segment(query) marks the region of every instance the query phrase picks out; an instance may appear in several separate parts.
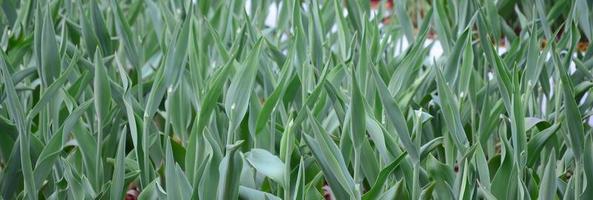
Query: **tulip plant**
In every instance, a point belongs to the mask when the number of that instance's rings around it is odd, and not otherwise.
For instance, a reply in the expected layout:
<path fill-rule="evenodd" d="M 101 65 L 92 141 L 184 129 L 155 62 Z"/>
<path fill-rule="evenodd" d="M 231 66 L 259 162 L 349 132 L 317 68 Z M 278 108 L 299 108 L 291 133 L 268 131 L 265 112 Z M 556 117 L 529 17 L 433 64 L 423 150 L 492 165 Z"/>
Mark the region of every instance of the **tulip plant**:
<path fill-rule="evenodd" d="M 586 0 L 279 0 L 0 0 L 0 199 L 200 199 L 204 200 L 265 199 L 299 200 L 304 199 L 357 200 L 394 199 L 593 199 L 593 50 L 587 42 L 593 40 L 593 2 Z"/>

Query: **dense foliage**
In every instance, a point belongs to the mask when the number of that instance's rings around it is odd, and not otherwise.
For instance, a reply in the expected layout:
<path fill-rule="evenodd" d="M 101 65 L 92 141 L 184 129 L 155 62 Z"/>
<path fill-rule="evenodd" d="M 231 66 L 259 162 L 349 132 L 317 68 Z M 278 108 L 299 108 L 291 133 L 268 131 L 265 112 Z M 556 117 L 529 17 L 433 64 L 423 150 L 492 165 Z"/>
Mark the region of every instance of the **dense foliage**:
<path fill-rule="evenodd" d="M 587 47 L 593 36 L 593 2 L 585 0 L 435 0 L 431 1 L 253 0 L 249 1 L 69 0 L 38 1 L 28 0 L 0 0 L 0 199 L 309 199 L 593 199 L 593 130 L 588 121 L 593 112 L 593 48 Z M 443 53 L 433 53 L 438 46 Z"/>

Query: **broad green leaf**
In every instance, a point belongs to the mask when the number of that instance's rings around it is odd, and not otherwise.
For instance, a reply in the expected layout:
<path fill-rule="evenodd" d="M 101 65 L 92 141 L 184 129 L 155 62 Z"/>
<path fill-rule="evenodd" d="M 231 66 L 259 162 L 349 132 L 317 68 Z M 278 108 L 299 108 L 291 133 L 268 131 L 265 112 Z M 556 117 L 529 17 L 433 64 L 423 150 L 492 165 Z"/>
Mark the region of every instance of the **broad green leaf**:
<path fill-rule="evenodd" d="M 35 182 L 30 154 L 30 142 L 29 127 L 28 123 L 25 119 L 22 102 L 20 101 L 13 82 L 8 70 L 9 67 L 4 52 L 0 52 L 0 71 L 2 75 L 4 89 L 7 97 L 6 99 L 6 103 L 11 119 L 16 126 L 19 133 L 19 144 L 20 162 L 24 179 L 25 190 L 29 195 L 25 196 L 30 199 L 38 199 L 37 196 L 31 194 L 37 194 L 37 188 Z"/>
<path fill-rule="evenodd" d="M 121 44 L 120 44 L 124 49 L 127 57 L 130 62 L 137 70 L 141 69 L 141 61 L 139 55 L 137 51 L 137 46 L 134 38 L 133 37 L 131 28 L 127 21 L 124 17 L 123 13 L 117 1 L 112 0 L 110 5 L 112 10 L 113 10 L 114 22 L 116 29 L 117 34 Z M 141 72 L 136 72 L 139 73 Z"/>
<path fill-rule="evenodd" d="M 260 173 L 269 177 L 273 180 L 282 185 L 284 184 L 284 169 L 285 167 L 283 162 L 279 158 L 268 151 L 263 149 L 259 149 L 255 148 L 248 152 L 245 156 L 245 158 L 251 166 L 252 166 Z"/>
<path fill-rule="evenodd" d="M 272 194 L 258 190 L 242 186 L 240 186 L 239 189 L 239 197 L 242 199 L 253 200 L 264 199 L 275 200 L 279 200 L 282 199 Z"/>
<path fill-rule="evenodd" d="M 39 51 L 37 54 L 41 62 L 39 64 L 39 70 L 42 81 L 45 86 L 49 86 L 56 79 L 57 79 L 61 71 L 61 62 L 58 53 L 58 47 L 56 39 L 56 35 L 52 18 L 50 12 L 49 7 L 46 7 L 45 12 L 42 29 L 36 29 L 39 31 L 40 43 Z M 41 15 L 41 11 L 38 11 L 37 15 Z M 42 10 L 39 7 L 38 10 Z"/>
<path fill-rule="evenodd" d="M 528 157 L 527 164 L 528 166 L 532 166 L 539 157 L 541 153 L 541 151 L 544 147 L 546 143 L 554 134 L 559 129 L 560 125 L 556 124 L 543 130 L 532 136 L 532 137 L 528 143 Z"/>
<path fill-rule="evenodd" d="M 593 176 L 593 172 L 589 169 L 593 169 L 593 154 L 590 153 L 593 151 L 593 141 L 591 137 L 592 136 L 588 136 L 585 142 L 585 146 L 584 165 L 584 171 L 585 177 L 587 181 L 592 180 Z M 589 185 L 587 185 L 580 197 L 583 198 L 588 198 L 593 197 L 593 186 Z"/>
<path fill-rule="evenodd" d="M 58 156 L 63 147 L 62 144 L 63 132 L 58 132 L 57 134 L 53 135 L 44 148 L 39 157 L 37 161 L 33 172 L 36 180 L 35 183 L 37 185 L 42 185 L 43 181 L 51 171 L 53 167 L 55 160 Z"/>
<path fill-rule="evenodd" d="M 552 152 L 548 159 L 548 161 L 546 165 L 544 170 L 544 174 L 542 178 L 541 185 L 539 189 L 539 192 L 538 199 L 549 200 L 555 199 L 556 187 L 557 189 L 556 182 L 556 158 L 555 153 L 552 149 Z"/>
<path fill-rule="evenodd" d="M 304 133 L 304 138 L 307 145 L 311 150 L 317 161 L 321 166 L 324 175 L 337 199 L 338 198 L 342 197 L 344 198 L 356 196 L 355 187 L 353 178 L 349 173 L 346 167 L 344 160 L 335 143 L 330 139 L 328 133 L 321 129 L 317 121 L 312 121 L 311 126 L 316 138 L 314 138 Z"/>
<path fill-rule="evenodd" d="M 189 182 L 184 173 L 180 169 L 178 164 L 174 161 L 171 142 L 169 139 L 165 139 L 166 141 L 166 160 L 165 167 L 166 167 L 165 171 L 166 183 L 167 199 L 189 199 L 191 195 L 191 187 Z"/>
<path fill-rule="evenodd" d="M 362 199 L 374 199 L 378 198 L 379 195 L 384 186 L 384 185 L 388 178 L 391 174 L 405 157 L 408 154 L 404 152 L 403 154 L 393 161 L 388 165 L 382 169 L 377 179 L 369 191 L 363 195 Z"/>
<path fill-rule="evenodd" d="M 32 120 L 36 115 L 44 109 L 55 96 L 63 86 L 66 83 L 68 76 L 75 69 L 74 65 L 78 60 L 79 55 L 77 52 L 73 58 L 72 58 L 71 62 L 65 72 L 48 87 L 44 92 L 41 98 L 29 112 L 28 111 L 27 118 L 28 120 Z"/>
<path fill-rule="evenodd" d="M 99 43 L 101 47 L 101 49 L 104 55 L 110 54 L 112 49 L 111 45 L 112 41 L 111 42 L 111 37 L 107 28 L 104 20 L 100 10 L 97 4 L 97 1 L 93 0 L 92 2 L 91 0 L 91 9 L 90 7 L 91 15 L 91 20 L 93 27 L 94 32 L 97 37 Z"/>
<path fill-rule="evenodd" d="M 229 132 L 233 132 L 238 126 L 245 115 L 250 97 L 258 70 L 260 55 L 262 40 L 260 39 L 256 44 L 244 63 L 241 68 L 232 79 L 231 84 L 227 90 L 224 102 L 225 109 L 229 118 Z M 227 144 L 229 144 L 234 140 L 233 135 L 228 135 Z"/>
<path fill-rule="evenodd" d="M 455 145 L 458 151 L 464 154 L 468 147 L 467 146 L 468 142 L 467 138 L 466 133 L 463 127 L 460 116 L 458 102 L 453 94 L 449 85 L 445 80 L 439 68 L 440 67 L 434 67 L 436 78 L 437 86 L 439 94 L 440 100 L 440 104 L 442 111 L 443 116 Z"/>
<path fill-rule="evenodd" d="M 162 199 L 165 197 L 159 192 L 163 190 L 159 184 L 159 180 L 157 179 L 156 179 L 147 184 L 147 185 L 143 190 L 138 197 L 138 199 L 143 200 L 149 200 Z"/>
<path fill-rule="evenodd" d="M 564 68 L 559 66 L 561 64 L 557 54 L 553 52 L 553 57 L 558 70 L 560 76 L 561 84 L 563 91 L 563 102 L 565 107 L 564 111 L 565 119 L 565 124 L 569 131 L 569 144 L 571 144 L 571 148 L 575 155 L 576 159 L 580 159 L 584 145 L 584 132 L 582 122 L 582 118 L 575 99 L 574 98 L 574 88 L 571 81 L 568 76 L 567 72 Z"/>
<path fill-rule="evenodd" d="M 219 167 L 220 175 L 218 186 L 217 195 L 217 199 L 221 200 L 230 199 L 237 199 L 239 194 L 239 181 L 241 170 L 243 164 L 243 160 L 239 154 L 238 149 L 243 142 L 242 140 L 230 145 L 228 145 L 226 149 L 227 151 L 225 156 L 220 163 Z"/>
<path fill-rule="evenodd" d="M 285 65 L 283 66 L 278 85 L 272 93 L 266 100 L 257 118 L 256 125 L 256 133 L 259 134 L 265 126 L 274 110 L 281 98 L 279 98 L 285 94 L 290 78 L 291 80 L 293 70 L 292 63 L 292 57 L 288 57 L 290 58 L 285 61 Z"/>
<path fill-rule="evenodd" d="M 181 75 L 185 68 L 187 47 L 188 47 L 188 38 L 190 26 L 189 19 L 186 19 L 180 26 L 177 31 L 168 50 L 163 63 L 163 66 L 160 67 L 157 75 L 157 79 L 153 84 L 145 110 L 144 117 L 152 117 L 156 112 L 161 101 L 167 90 L 178 82 Z"/>
<path fill-rule="evenodd" d="M 111 90 L 108 72 L 107 71 L 107 67 L 104 65 L 102 57 L 100 53 L 96 51 L 95 56 L 95 69 L 94 86 L 95 104 L 94 102 L 96 113 L 97 111 L 97 116 L 101 126 L 107 121 L 107 117 L 110 109 L 111 101 Z"/>
<path fill-rule="evenodd" d="M 354 165 L 354 178 L 357 183 L 361 182 L 361 173 L 360 171 L 362 167 L 361 162 L 362 162 L 363 144 L 367 138 L 366 133 L 366 119 L 364 98 L 362 96 L 354 70 L 352 70 L 352 98 L 350 104 L 351 123 L 350 130 L 351 133 L 350 138 L 354 147 L 355 158 Z"/>
<path fill-rule="evenodd" d="M 396 103 L 391 96 L 385 84 L 380 77 L 377 71 L 373 68 L 371 68 L 372 73 L 377 87 L 378 92 L 384 107 L 385 111 L 387 117 L 391 123 L 396 129 L 397 134 L 403 145 L 410 156 L 413 160 L 418 161 L 419 159 L 419 155 L 418 151 L 414 146 L 410 138 L 409 129 L 408 131 L 407 123 L 400 109 Z"/>
<path fill-rule="evenodd" d="M 395 13 L 397 16 L 399 20 L 400 25 L 401 25 L 406 38 L 408 42 L 408 43 L 412 43 L 412 41 L 414 41 L 413 27 L 410 19 L 406 11 L 407 1 L 401 0 L 396 0 L 395 3 Z"/>
<path fill-rule="evenodd" d="M 110 110 L 111 100 L 111 90 L 108 76 L 106 67 L 105 67 L 100 53 L 97 49 L 95 52 L 95 73 L 93 89 L 95 98 L 94 105 L 97 116 L 98 121 L 97 126 L 96 153 L 95 159 L 97 159 L 96 163 L 97 165 L 95 168 L 95 176 L 96 180 L 95 185 L 96 189 L 99 188 L 100 182 L 104 172 L 102 171 L 103 155 L 103 134 L 104 130 L 103 128 L 108 120 L 107 118 Z"/>
<path fill-rule="evenodd" d="M 120 131 L 121 135 L 119 139 L 117 151 L 115 159 L 114 171 L 113 173 L 111 189 L 110 194 L 110 199 L 117 199 L 122 198 L 125 185 L 124 186 L 124 181 L 125 169 L 124 162 L 126 151 L 125 147 L 126 141 L 126 132 L 124 127 L 124 131 Z"/>

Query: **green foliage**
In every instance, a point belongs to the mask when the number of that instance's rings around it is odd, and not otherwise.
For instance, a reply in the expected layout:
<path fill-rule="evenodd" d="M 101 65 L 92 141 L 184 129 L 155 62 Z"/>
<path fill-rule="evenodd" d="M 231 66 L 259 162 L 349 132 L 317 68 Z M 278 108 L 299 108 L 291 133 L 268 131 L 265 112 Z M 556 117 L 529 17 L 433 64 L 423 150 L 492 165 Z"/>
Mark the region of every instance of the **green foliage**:
<path fill-rule="evenodd" d="M 593 34 L 593 4 L 587 0 L 421 1 L 400 0 L 390 1 L 294 0 L 228 1 L 84 0 L 38 1 L 0 1 L 0 199 L 122 199 L 138 190 L 138 199 L 322 199 L 506 199 L 593 199 L 593 129 L 589 122 L 593 112 L 593 48 L 587 48 Z M 433 55 L 439 47 L 443 55 Z"/>

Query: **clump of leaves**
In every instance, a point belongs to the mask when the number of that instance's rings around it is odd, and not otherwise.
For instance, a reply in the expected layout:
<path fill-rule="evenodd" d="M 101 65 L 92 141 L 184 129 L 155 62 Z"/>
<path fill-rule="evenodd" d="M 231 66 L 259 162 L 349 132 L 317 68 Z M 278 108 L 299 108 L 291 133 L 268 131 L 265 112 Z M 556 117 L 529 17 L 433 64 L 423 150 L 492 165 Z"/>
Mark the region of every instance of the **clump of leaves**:
<path fill-rule="evenodd" d="M 185 1 L 132 0 L 128 1 L 23 1 L 0 1 L 0 194 L 7 199 L 366 199 L 592 199 L 593 192 L 593 139 L 590 118 L 593 113 L 593 48 L 587 48 L 593 34 L 593 4 L 586 0 L 482 1 L 343 1 L 339 0 Z"/>

